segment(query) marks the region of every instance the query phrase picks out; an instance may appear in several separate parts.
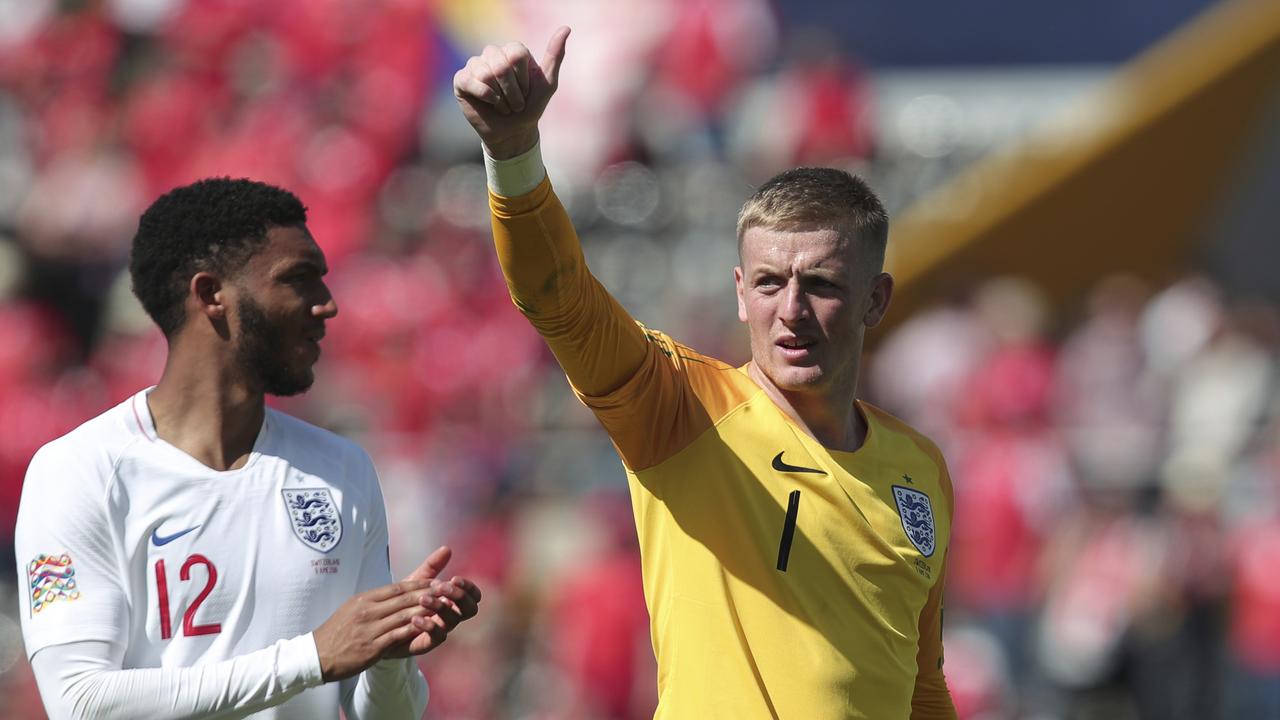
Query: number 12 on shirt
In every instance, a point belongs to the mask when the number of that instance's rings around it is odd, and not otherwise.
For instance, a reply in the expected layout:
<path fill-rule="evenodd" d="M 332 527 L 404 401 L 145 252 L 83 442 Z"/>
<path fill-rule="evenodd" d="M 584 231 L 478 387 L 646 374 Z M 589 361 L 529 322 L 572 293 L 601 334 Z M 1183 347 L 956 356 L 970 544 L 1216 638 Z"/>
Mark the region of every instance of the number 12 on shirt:
<path fill-rule="evenodd" d="M 180 580 L 184 582 L 189 581 L 191 568 L 196 565 L 204 565 L 207 570 L 207 579 L 204 587 L 183 614 L 183 635 L 189 637 L 221 633 L 221 623 L 198 625 L 195 622 L 195 614 L 201 605 L 212 591 L 217 581 L 217 571 L 212 561 L 200 554 L 191 554 L 180 568 Z M 158 559 L 154 566 L 159 608 L 161 638 L 167 640 L 172 638 L 171 617 L 169 603 L 168 583 L 164 559 Z"/>

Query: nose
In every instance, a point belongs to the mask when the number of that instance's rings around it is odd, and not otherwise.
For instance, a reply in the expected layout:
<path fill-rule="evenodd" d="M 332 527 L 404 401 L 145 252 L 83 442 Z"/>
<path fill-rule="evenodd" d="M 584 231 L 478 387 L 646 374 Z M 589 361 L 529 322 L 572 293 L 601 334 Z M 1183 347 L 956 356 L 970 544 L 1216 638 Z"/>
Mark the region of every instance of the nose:
<path fill-rule="evenodd" d="M 338 313 L 338 307 L 336 301 L 326 286 L 324 287 L 323 302 L 312 306 L 312 312 L 313 316 L 325 319 L 329 319 L 335 317 Z"/>
<path fill-rule="evenodd" d="M 793 278 L 783 289 L 779 312 L 779 317 L 785 325 L 792 326 L 804 320 L 808 317 L 810 310 L 807 297 L 797 281 Z"/>

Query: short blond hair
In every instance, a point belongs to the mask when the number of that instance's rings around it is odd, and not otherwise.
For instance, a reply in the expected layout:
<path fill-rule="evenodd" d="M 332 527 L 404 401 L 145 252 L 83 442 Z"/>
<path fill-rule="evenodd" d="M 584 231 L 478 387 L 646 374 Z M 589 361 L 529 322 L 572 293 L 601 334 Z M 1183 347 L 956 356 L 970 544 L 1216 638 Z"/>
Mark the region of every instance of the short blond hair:
<path fill-rule="evenodd" d="M 832 168 L 799 167 L 780 173 L 763 184 L 743 205 L 737 220 L 737 238 L 739 253 L 746 230 L 757 227 L 786 231 L 793 230 L 832 229 L 851 242 L 860 242 L 862 247 L 870 251 L 878 266 L 882 266 L 888 235 L 888 216 L 881 201 L 864 180 L 847 172 Z"/>

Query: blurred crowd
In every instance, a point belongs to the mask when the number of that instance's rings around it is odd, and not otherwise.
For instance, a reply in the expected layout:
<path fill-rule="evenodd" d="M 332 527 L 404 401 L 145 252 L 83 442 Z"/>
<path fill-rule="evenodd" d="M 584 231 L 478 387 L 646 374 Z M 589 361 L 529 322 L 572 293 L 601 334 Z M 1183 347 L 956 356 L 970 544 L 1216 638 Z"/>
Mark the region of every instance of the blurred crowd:
<path fill-rule="evenodd" d="M 869 76 L 818 32 L 781 28 L 764 0 L 692 0 L 634 4 L 620 38 L 613 4 L 383 0 L 62 0 L 0 0 L 0 433 L 0 569 L 8 598 L 0 608 L 0 718 L 40 716 L 14 614 L 21 608 L 10 539 L 25 466 L 38 447 L 158 379 L 166 347 L 131 295 L 125 264 L 138 213 L 162 191 L 207 175 L 249 176 L 291 188 L 309 207 L 311 229 L 328 256 L 340 316 L 331 326 L 314 389 L 278 406 L 359 440 L 375 457 L 389 503 L 394 567 L 403 573 L 442 541 L 486 591 L 482 615 L 425 661 L 434 718 L 639 718 L 651 715 L 656 687 L 634 533 L 620 464 L 533 332 L 511 305 L 491 254 L 480 149 L 453 106 L 448 81 L 477 43 L 520 36 L 535 45 L 562 21 L 576 28 L 543 141 L 555 184 L 580 229 L 594 271 L 637 317 L 704 351 L 741 363 L 748 354 L 731 295 L 735 211 L 756 182 L 795 163 L 840 164 L 899 188 L 895 167 L 937 164 L 936 153 L 889 159 L 877 150 Z M 1280 559 L 1280 417 L 1274 389 L 1280 326 L 1274 306 L 1243 301 L 1205 277 L 1150 288 L 1130 277 L 1101 279 L 1075 307 L 1049 307 L 1035 287 L 1017 278 L 981 279 L 879 338 L 865 380 L 865 396 L 920 427 L 943 446 L 956 486 L 955 547 L 947 580 L 947 671 L 962 718 L 1280 718 L 1280 579 L 1266 562 Z M 889 193 L 892 211 L 924 188 Z"/>
<path fill-rule="evenodd" d="M 1018 278 L 996 278 L 908 320 L 880 344 L 869 377 L 871 394 L 940 442 L 954 478 L 957 506 L 947 587 L 947 670 L 963 717 L 1218 718 L 1280 718 L 1280 581 L 1267 563 L 1280 556 L 1280 400 L 1275 383 L 1280 355 L 1280 315 L 1275 306 L 1232 297 L 1204 277 L 1190 277 L 1156 289 L 1126 275 L 1099 280 L 1074 312 L 1053 317 L 1036 287 Z"/>

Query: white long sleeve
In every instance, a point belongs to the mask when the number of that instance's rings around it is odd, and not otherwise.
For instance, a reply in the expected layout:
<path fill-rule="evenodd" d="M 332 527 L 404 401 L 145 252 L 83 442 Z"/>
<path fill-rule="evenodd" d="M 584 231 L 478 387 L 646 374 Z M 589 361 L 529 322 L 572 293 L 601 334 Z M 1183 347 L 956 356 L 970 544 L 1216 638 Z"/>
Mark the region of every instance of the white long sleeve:
<path fill-rule="evenodd" d="M 269 409 L 250 459 L 241 469 L 215 472 L 157 438 L 144 392 L 41 449 L 28 468 L 15 533 L 23 640 L 48 711 L 53 718 L 237 718 L 251 715 L 274 720 L 337 720 L 342 707 L 353 720 L 420 719 L 426 702 L 426 682 L 413 662 L 383 661 L 343 683 L 323 683 L 312 629 L 317 628 L 350 596 L 391 583 L 385 505 L 371 460 L 356 444 Z"/>
<path fill-rule="evenodd" d="M 417 720 L 422 717 L 428 702 L 429 688 L 418 667 L 415 658 L 380 661 L 357 676 L 343 682 L 341 695 L 343 708 L 348 720 L 395 720 L 411 718 Z"/>
<path fill-rule="evenodd" d="M 146 717 L 150 719 L 241 718 L 287 701 L 304 690 L 322 684 L 319 662 L 310 633 L 228 660 L 185 668 L 118 669 L 111 642 L 85 641 L 47 647 L 34 654 L 31 665 L 52 720 L 134 718 Z M 422 718 L 428 699 L 428 688 L 413 659 L 382 661 L 342 684 L 342 704 L 349 720 L 397 720 Z"/>
<path fill-rule="evenodd" d="M 147 718 L 151 720 L 198 718 L 239 718 L 282 703 L 309 688 L 322 684 L 319 659 L 310 633 L 229 659 L 191 667 L 119 669 L 124 648 L 115 643 L 92 640 L 49 646 L 38 651 L 30 661 L 47 710 L 53 720 L 91 719 L 100 720 Z"/>

